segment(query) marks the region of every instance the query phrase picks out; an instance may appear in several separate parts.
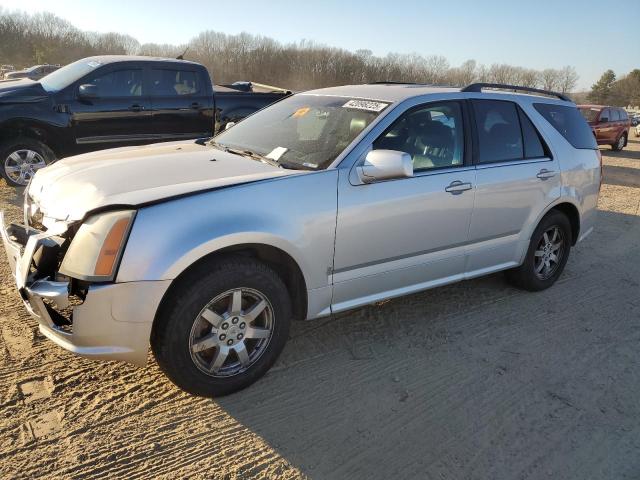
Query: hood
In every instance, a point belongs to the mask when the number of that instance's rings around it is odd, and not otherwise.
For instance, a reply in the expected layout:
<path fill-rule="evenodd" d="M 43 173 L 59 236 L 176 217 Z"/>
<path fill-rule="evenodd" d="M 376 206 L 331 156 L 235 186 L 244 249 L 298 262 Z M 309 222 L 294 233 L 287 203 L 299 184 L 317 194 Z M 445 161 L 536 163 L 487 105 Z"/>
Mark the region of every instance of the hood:
<path fill-rule="evenodd" d="M 129 147 L 107 150 L 66 158 L 38 171 L 31 182 L 28 195 L 38 206 L 44 216 L 55 220 L 74 221 L 82 219 L 88 211 L 112 205 L 138 205 L 205 190 L 282 176 L 306 173 L 302 171 L 283 169 L 248 158 L 224 152 L 208 145 L 201 145 L 192 141 L 155 144 L 142 147 Z"/>
<path fill-rule="evenodd" d="M 0 104 L 13 103 L 29 103 L 42 101 L 48 99 L 48 93 L 39 82 L 27 79 L 22 79 L 18 80 L 11 80 L 0 82 Z"/>

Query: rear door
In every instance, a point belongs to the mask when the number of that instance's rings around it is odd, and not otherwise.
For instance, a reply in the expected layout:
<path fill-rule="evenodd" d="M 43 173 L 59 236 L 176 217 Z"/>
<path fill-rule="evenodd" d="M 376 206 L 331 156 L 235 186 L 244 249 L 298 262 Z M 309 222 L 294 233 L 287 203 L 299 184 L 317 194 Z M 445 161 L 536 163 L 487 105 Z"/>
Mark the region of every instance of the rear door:
<path fill-rule="evenodd" d="M 150 81 L 153 130 L 161 140 L 172 140 L 187 139 L 211 136 L 213 129 L 213 98 L 207 73 L 195 65 L 175 63 L 157 66 L 153 65 L 150 69 Z"/>
<path fill-rule="evenodd" d="M 611 143 L 615 143 L 619 137 L 622 131 L 623 122 L 622 121 L 622 115 L 620 109 L 616 108 L 611 108 L 612 122 L 611 123 L 612 128 L 611 135 Z"/>
<path fill-rule="evenodd" d="M 612 132 L 615 130 L 613 122 L 612 117 L 611 109 L 607 108 L 602 110 L 600 114 L 599 120 L 596 126 L 596 139 L 599 144 L 606 144 L 612 142 L 613 134 Z"/>
<path fill-rule="evenodd" d="M 152 132 L 150 103 L 144 87 L 144 68 L 138 64 L 114 64 L 97 70 L 80 80 L 75 87 L 74 99 L 70 107 L 72 121 L 77 145 L 91 149 L 102 148 L 139 143 L 150 140 L 153 136 Z M 79 86 L 88 84 L 96 86 L 97 97 L 89 99 L 80 99 L 77 94 Z"/>
<path fill-rule="evenodd" d="M 554 159 L 540 134 L 524 111 L 515 102 L 500 100 L 479 100 L 471 100 L 476 129 L 475 141 L 476 187 L 475 204 L 469 232 L 467 276 L 471 277 L 517 265 L 523 248 L 527 245 L 532 224 L 543 210 L 560 195 L 561 178 L 558 160 Z"/>

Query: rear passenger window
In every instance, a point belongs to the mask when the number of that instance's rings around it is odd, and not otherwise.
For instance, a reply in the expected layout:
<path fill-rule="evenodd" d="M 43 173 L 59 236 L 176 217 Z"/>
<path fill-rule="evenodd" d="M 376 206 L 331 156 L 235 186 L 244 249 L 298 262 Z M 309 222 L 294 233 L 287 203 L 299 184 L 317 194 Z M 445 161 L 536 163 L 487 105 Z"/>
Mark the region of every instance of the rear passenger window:
<path fill-rule="evenodd" d="M 520 119 L 524 144 L 524 154 L 526 159 L 546 157 L 545 149 L 540 138 L 539 134 L 530 120 L 522 110 L 518 108 Z"/>
<path fill-rule="evenodd" d="M 575 106 L 572 107 L 568 106 L 544 103 L 535 103 L 534 107 L 574 148 L 585 149 L 597 149 L 597 143 L 591 129 L 584 118 Z"/>
<path fill-rule="evenodd" d="M 195 94 L 199 92 L 200 86 L 196 71 L 184 70 L 152 69 L 152 95 L 157 96 L 178 96 Z"/>
<path fill-rule="evenodd" d="M 518 112 L 514 103 L 506 101 L 480 100 L 473 100 L 473 109 L 478 133 L 479 163 L 488 163 L 515 160 L 524 158 L 523 142 Z"/>

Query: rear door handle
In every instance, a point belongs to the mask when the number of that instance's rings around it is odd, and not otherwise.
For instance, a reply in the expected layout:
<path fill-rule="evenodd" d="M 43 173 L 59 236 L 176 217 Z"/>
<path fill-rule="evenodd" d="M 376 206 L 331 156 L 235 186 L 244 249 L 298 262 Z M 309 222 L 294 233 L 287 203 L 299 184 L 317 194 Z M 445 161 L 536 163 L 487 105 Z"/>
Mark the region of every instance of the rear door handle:
<path fill-rule="evenodd" d="M 138 112 L 143 110 L 145 109 L 143 105 L 135 104 L 134 104 L 129 107 L 130 112 L 131 111 Z"/>
<path fill-rule="evenodd" d="M 555 171 L 551 171 L 546 169 L 543 169 L 536 175 L 538 179 L 545 180 L 553 177 L 556 175 Z"/>
<path fill-rule="evenodd" d="M 445 191 L 454 195 L 457 195 L 462 193 L 473 188 L 471 183 L 463 183 L 462 181 L 456 180 L 451 183 L 450 185 L 445 188 Z"/>
<path fill-rule="evenodd" d="M 198 102 L 194 102 L 191 104 L 191 108 L 194 109 L 198 109 L 200 108 L 200 104 Z"/>

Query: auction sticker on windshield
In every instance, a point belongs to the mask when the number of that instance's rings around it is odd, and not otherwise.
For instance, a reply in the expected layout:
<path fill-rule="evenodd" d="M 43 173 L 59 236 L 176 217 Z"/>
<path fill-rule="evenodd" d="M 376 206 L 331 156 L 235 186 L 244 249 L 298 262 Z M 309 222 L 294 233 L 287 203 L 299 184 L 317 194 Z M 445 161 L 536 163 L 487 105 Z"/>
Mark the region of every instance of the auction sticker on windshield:
<path fill-rule="evenodd" d="M 366 100 L 351 100 L 343 105 L 343 108 L 348 108 L 369 111 L 376 112 L 380 112 L 389 105 L 389 103 Z"/>

